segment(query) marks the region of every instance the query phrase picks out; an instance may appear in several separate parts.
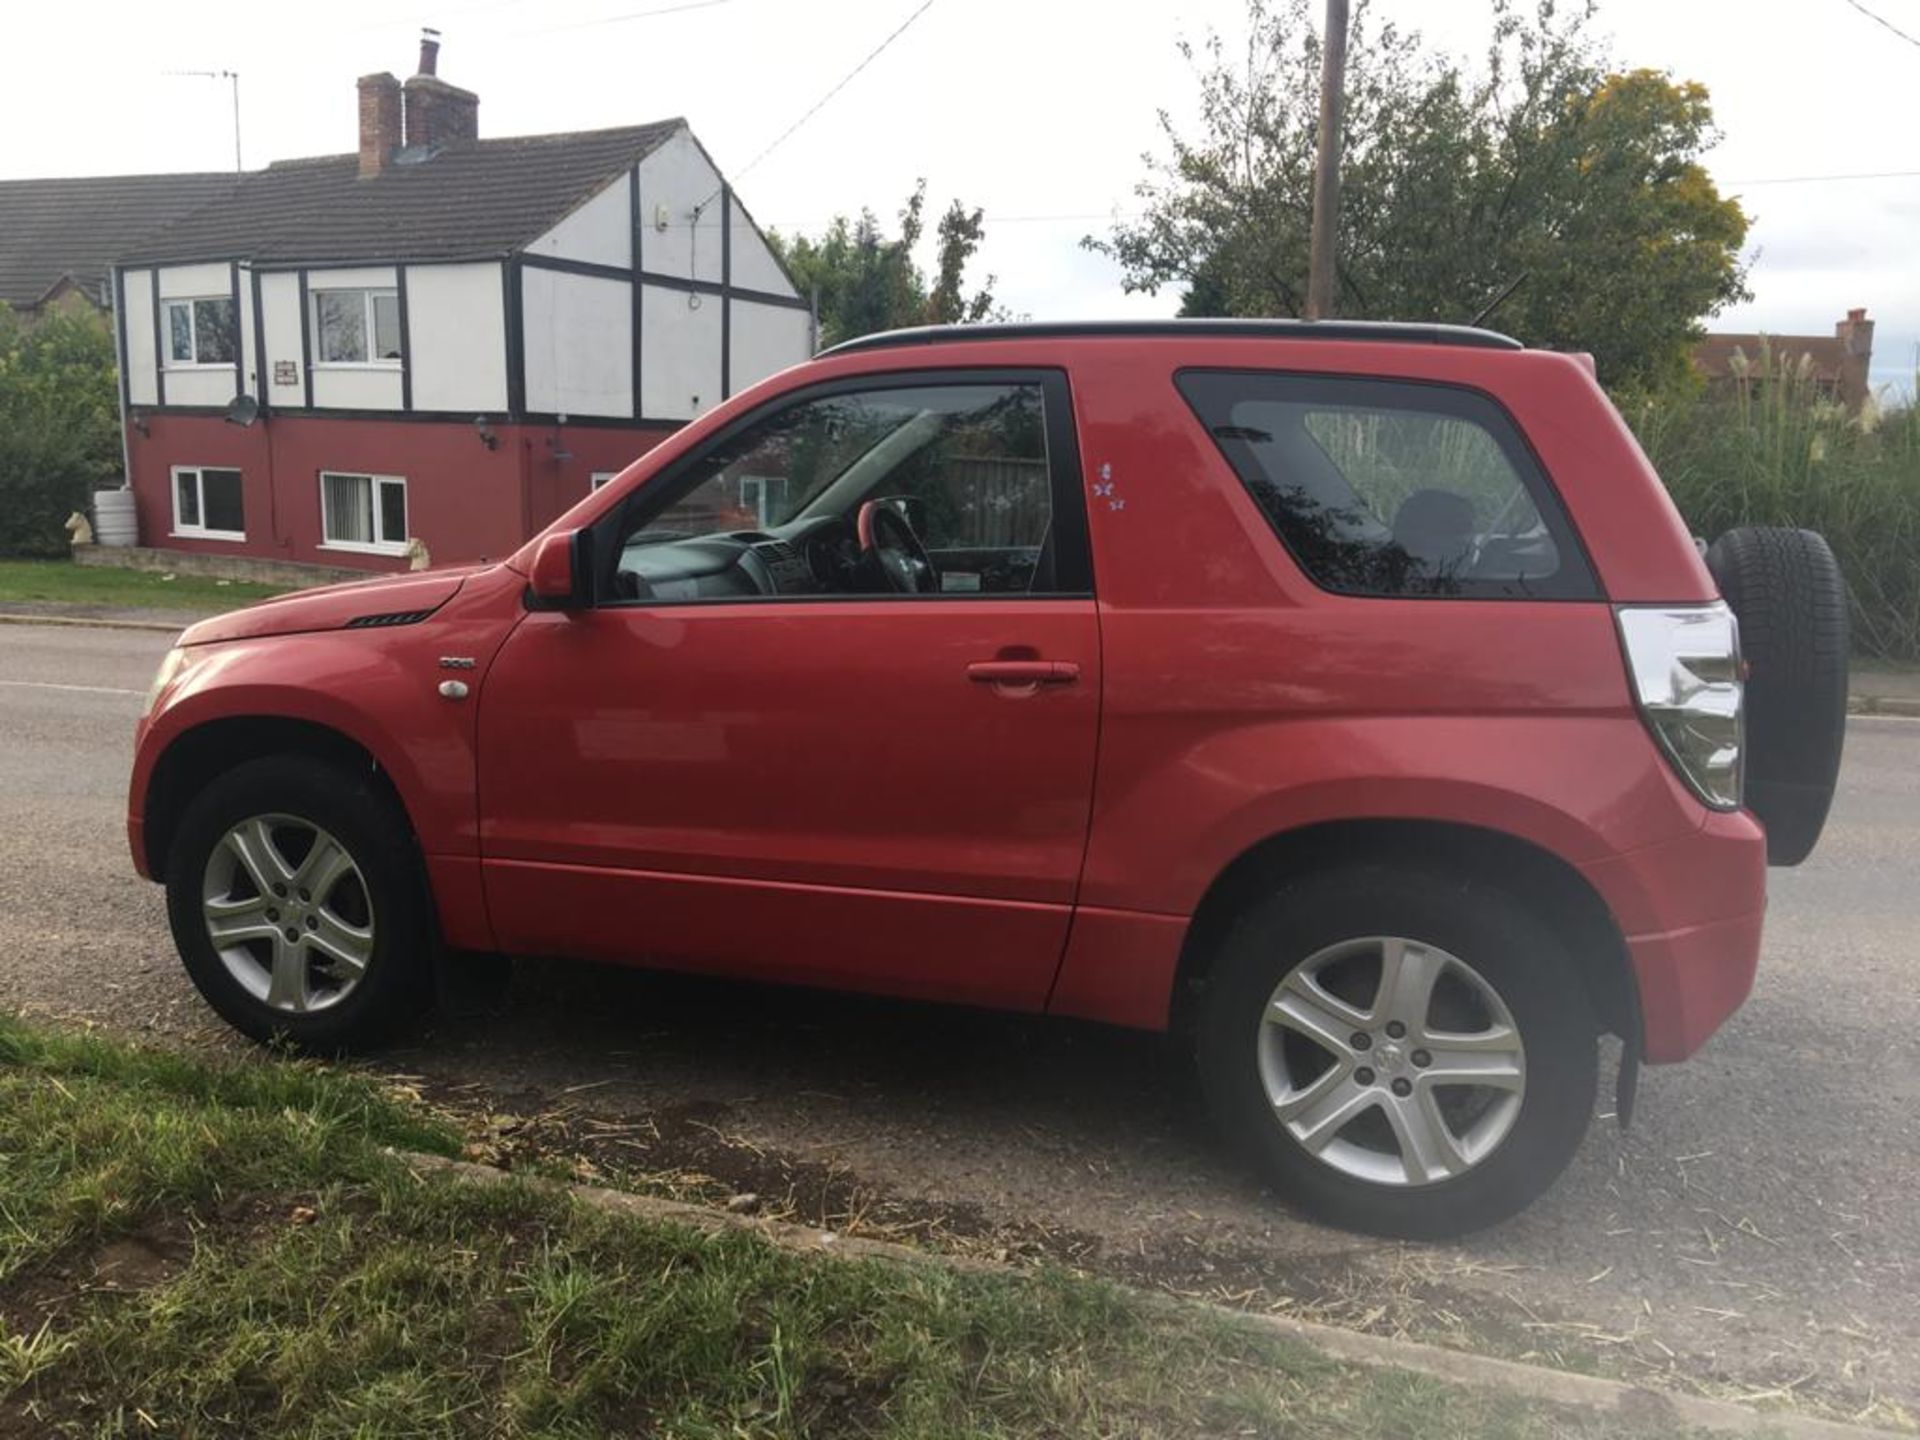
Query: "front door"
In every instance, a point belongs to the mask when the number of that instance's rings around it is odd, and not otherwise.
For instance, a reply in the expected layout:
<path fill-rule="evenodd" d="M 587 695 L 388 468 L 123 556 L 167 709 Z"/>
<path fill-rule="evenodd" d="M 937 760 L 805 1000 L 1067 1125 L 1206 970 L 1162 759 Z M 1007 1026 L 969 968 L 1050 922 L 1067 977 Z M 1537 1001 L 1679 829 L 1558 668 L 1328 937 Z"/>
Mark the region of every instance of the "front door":
<path fill-rule="evenodd" d="M 595 529 L 597 604 L 583 612 L 530 614 L 493 664 L 481 698 L 480 789 L 487 898 L 497 936 L 508 951 L 634 960 L 1019 1008 L 1043 1006 L 1062 950 L 1086 842 L 1098 718 L 1099 644 L 1067 387 L 1057 372 L 895 374 L 814 388 L 764 406 L 640 489 Z"/>

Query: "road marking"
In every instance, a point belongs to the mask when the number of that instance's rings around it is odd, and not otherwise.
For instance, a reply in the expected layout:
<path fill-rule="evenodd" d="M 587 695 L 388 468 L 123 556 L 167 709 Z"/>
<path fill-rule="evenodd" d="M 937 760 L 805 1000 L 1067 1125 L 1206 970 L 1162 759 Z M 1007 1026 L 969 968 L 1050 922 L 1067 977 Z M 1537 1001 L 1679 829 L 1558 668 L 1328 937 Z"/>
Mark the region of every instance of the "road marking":
<path fill-rule="evenodd" d="M 0 680 L 0 686 L 16 688 L 33 688 L 59 691 L 134 696 L 145 695 L 143 690 L 112 687 L 15 680 Z"/>

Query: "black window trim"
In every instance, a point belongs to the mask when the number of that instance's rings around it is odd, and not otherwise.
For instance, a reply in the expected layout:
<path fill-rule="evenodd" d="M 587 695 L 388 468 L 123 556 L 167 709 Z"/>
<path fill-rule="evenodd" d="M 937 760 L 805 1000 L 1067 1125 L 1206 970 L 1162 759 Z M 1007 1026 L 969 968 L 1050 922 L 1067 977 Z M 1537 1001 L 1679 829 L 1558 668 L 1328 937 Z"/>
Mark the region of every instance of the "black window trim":
<path fill-rule="evenodd" d="M 1188 365 L 1173 371 L 1173 388 L 1205 438 L 1284 549 L 1295 570 L 1321 592 L 1345 600 L 1498 603 L 1597 603 L 1609 599 L 1600 573 L 1553 476 L 1527 432 L 1500 397 L 1479 385 L 1435 378 L 1376 373 L 1259 366 Z M 1316 381 L 1348 381 L 1422 388 L 1473 396 L 1487 403 L 1498 415 L 1530 468 L 1518 471 L 1519 477 L 1562 552 L 1562 572 L 1554 577 L 1556 593 L 1529 594 L 1475 590 L 1451 594 L 1416 591 L 1387 593 L 1340 589 L 1325 582 L 1299 555 L 1290 539 L 1251 492 L 1228 453 L 1180 382 L 1187 376 L 1242 375 Z M 1509 448 L 1500 434 L 1491 436 L 1505 454 Z M 1570 573 L 1567 567 L 1569 557 L 1578 567 Z"/>
<path fill-rule="evenodd" d="M 697 449 L 677 459 L 591 527 L 594 607 L 610 609 L 657 608 L 692 606 L 897 601 L 915 605 L 949 601 L 1091 600 L 1094 586 L 1083 477 L 1069 376 L 1063 368 L 994 366 L 878 371 L 821 381 L 776 394 L 717 431 Z M 1047 591 L 959 591 L 922 594 L 802 594 L 678 599 L 654 597 L 626 598 L 614 594 L 614 576 L 618 561 L 616 537 L 682 498 L 682 487 L 715 451 L 782 410 L 842 394 L 961 385 L 983 386 L 1033 384 L 1042 390 L 1051 504 L 1050 524 L 1056 585 Z"/>

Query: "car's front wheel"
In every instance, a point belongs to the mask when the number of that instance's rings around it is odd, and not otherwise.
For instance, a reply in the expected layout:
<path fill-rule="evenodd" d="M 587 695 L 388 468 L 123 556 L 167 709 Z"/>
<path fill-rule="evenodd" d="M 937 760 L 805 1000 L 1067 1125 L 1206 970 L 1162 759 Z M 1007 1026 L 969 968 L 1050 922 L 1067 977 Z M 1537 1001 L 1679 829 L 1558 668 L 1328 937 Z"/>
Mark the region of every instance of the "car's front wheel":
<path fill-rule="evenodd" d="M 1590 1121 L 1596 1086 L 1596 1030 L 1580 975 L 1554 930 L 1516 897 L 1470 878 L 1405 867 L 1361 865 L 1296 878 L 1248 908 L 1229 933 L 1207 983 L 1196 1036 L 1203 1082 L 1215 1118 L 1283 1196 L 1317 1217 L 1348 1228 L 1410 1238 L 1439 1238 L 1477 1229 L 1517 1213 L 1550 1185 L 1574 1155 Z"/>
<path fill-rule="evenodd" d="M 167 889 L 170 926 L 185 967 L 202 995 L 231 1025 L 258 1040 L 283 1039 L 305 1049 L 336 1050 L 373 1043 L 419 1013 L 430 995 L 433 933 L 424 883 L 405 815 L 369 777 L 304 756 L 276 756 L 245 763 L 215 780 L 188 806 L 169 852 Z"/>

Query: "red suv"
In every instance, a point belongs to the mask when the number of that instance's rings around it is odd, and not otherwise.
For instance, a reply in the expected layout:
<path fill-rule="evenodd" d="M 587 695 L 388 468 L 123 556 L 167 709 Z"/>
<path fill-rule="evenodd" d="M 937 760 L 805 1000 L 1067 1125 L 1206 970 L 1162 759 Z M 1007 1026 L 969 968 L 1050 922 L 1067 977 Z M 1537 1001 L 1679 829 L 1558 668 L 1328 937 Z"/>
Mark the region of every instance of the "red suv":
<path fill-rule="evenodd" d="M 1516 1212 L 1569 1162 L 1594 1110 L 1599 1033 L 1623 1038 L 1622 1112 L 1639 1064 L 1689 1056 L 1747 995 L 1760 944 L 1766 861 L 1797 861 L 1818 837 L 1839 760 L 1846 654 L 1844 593 L 1824 544 L 1800 531 L 1735 531 L 1704 557 L 1583 358 L 1529 350 L 1492 333 L 1435 326 L 1180 322 L 1148 325 L 971 327 L 883 335 L 844 346 L 745 392 L 655 449 L 504 563 L 311 591 L 196 624 L 164 661 L 138 734 L 128 825 L 136 866 L 165 885 L 179 953 L 208 1002 L 242 1031 L 326 1049 L 367 1041 L 425 1005 L 437 954 L 568 955 L 1067 1015 L 1179 1034 L 1192 1047 L 1220 1125 L 1294 1202 L 1343 1224 L 1410 1236 L 1454 1233 Z"/>

